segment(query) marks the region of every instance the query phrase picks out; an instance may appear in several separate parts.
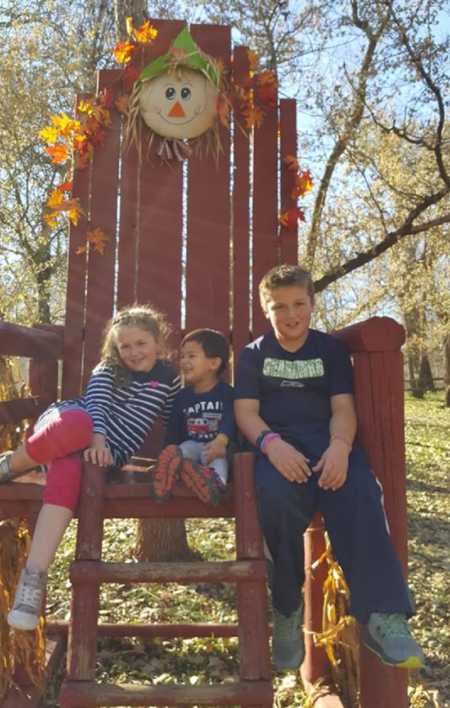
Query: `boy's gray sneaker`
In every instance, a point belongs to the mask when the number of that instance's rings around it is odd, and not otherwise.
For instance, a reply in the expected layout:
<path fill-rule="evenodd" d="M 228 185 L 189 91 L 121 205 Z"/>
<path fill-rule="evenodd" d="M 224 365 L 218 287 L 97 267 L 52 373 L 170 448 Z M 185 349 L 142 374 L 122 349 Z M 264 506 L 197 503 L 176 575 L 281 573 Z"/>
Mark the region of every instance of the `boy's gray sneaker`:
<path fill-rule="evenodd" d="M 367 624 L 362 626 L 361 633 L 361 639 L 365 646 L 375 653 L 386 664 L 402 668 L 413 669 L 424 667 L 424 654 L 412 636 L 406 617 L 401 614 L 372 613 Z"/>
<path fill-rule="evenodd" d="M 23 568 L 17 587 L 14 604 L 7 618 L 8 624 L 15 629 L 26 630 L 33 630 L 37 628 L 42 611 L 42 606 L 46 588 L 47 580 L 47 572 L 34 571 Z"/>
<path fill-rule="evenodd" d="M 287 617 L 274 608 L 273 611 L 273 626 L 272 649 L 273 660 L 276 668 L 280 670 L 287 669 L 298 669 L 304 660 L 305 652 L 303 633 L 303 601 L 299 608 Z"/>

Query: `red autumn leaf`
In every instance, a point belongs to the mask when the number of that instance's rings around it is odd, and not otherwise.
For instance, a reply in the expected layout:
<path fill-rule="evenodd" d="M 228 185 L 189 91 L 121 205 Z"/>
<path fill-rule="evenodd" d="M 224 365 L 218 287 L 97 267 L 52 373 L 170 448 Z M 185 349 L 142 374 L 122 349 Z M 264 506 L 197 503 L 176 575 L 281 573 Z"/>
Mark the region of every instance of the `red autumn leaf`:
<path fill-rule="evenodd" d="M 122 94 L 115 101 L 115 106 L 118 112 L 123 114 L 127 114 L 128 113 L 129 103 L 129 96 Z"/>
<path fill-rule="evenodd" d="M 70 192 L 72 189 L 72 181 L 67 181 L 65 182 L 60 184 L 57 188 L 58 191 L 61 192 Z"/>
<path fill-rule="evenodd" d="M 296 230 L 298 220 L 305 222 L 305 217 L 304 213 L 302 209 L 298 207 L 293 207 L 287 211 L 283 213 L 279 217 L 279 223 L 285 228 L 290 231 Z"/>
<path fill-rule="evenodd" d="M 256 78 L 255 94 L 258 101 L 273 107 L 275 107 L 277 103 L 277 93 L 278 83 L 273 71 L 267 70 L 257 75 Z"/>

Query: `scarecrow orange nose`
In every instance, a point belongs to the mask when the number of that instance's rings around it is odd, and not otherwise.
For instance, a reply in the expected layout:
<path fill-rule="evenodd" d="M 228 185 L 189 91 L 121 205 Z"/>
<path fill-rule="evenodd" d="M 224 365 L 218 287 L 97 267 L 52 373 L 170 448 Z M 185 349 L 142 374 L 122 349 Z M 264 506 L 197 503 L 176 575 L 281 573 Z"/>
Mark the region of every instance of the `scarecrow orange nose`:
<path fill-rule="evenodd" d="M 168 115 L 170 117 L 182 118 L 186 117 L 186 115 L 182 106 L 178 100 L 174 105 L 170 111 Z"/>

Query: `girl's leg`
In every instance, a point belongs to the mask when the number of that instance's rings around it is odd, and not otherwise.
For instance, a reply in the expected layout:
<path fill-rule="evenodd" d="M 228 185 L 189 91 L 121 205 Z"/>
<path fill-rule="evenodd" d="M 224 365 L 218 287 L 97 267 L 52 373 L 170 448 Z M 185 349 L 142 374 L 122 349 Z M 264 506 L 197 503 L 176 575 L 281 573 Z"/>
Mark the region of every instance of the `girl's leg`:
<path fill-rule="evenodd" d="M 66 529 L 75 512 L 78 503 L 81 478 L 82 462 L 80 453 L 56 460 L 49 468 L 47 486 L 44 493 L 44 503 L 38 517 L 26 566 L 22 572 L 17 588 L 13 607 L 8 616 L 8 623 L 15 628 L 25 630 L 34 630 L 38 624 L 46 588 L 47 572 Z"/>
<path fill-rule="evenodd" d="M 91 418 L 87 412 L 77 406 L 61 409 L 54 407 L 45 412 L 37 422 L 33 434 L 12 455 L 8 455 L 7 463 L 3 462 L 4 466 L 9 468 L 9 474 L 5 473 L 0 481 L 7 481 L 28 471 L 40 465 L 45 464 L 57 458 L 63 457 L 88 446 L 91 440 L 93 427 Z"/>

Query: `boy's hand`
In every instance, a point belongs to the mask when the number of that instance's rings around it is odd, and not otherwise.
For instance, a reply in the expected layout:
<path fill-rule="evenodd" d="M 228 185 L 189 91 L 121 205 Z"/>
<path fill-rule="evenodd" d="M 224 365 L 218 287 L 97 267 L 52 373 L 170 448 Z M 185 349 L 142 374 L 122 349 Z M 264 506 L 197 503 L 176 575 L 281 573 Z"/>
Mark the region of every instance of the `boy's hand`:
<path fill-rule="evenodd" d="M 348 469 L 348 458 L 351 448 L 340 440 L 332 440 L 329 446 L 325 451 L 316 465 L 312 468 L 314 472 L 320 472 L 319 486 L 324 489 L 330 489 L 334 491 L 342 487 L 346 480 Z"/>
<path fill-rule="evenodd" d="M 202 459 L 203 464 L 207 464 L 211 463 L 214 459 L 226 457 L 227 441 L 225 437 L 218 435 L 215 439 L 208 443 L 204 445 Z"/>
<path fill-rule="evenodd" d="M 90 447 L 84 451 L 84 459 L 100 466 L 108 466 L 114 463 L 111 451 L 106 445 L 105 436 L 99 433 L 94 433 L 92 439 Z"/>
<path fill-rule="evenodd" d="M 311 474 L 311 470 L 308 464 L 309 460 L 293 446 L 279 438 L 275 438 L 267 443 L 265 453 L 272 465 L 287 479 L 292 482 L 305 483 Z"/>

